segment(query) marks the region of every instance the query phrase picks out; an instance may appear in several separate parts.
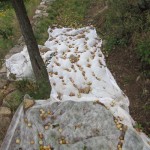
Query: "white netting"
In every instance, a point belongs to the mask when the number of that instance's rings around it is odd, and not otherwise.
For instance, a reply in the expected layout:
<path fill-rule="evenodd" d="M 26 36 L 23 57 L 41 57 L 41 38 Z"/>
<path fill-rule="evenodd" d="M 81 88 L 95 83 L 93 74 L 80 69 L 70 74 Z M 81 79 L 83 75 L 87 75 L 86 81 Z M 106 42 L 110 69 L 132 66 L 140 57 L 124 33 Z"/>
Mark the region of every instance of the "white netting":
<path fill-rule="evenodd" d="M 41 55 L 46 65 L 52 87 L 51 97 L 57 101 L 66 101 L 70 100 L 78 102 L 85 101 L 96 101 L 104 104 L 107 109 L 116 117 L 121 118 L 120 122 L 125 125 L 132 128 L 134 122 L 130 116 L 128 111 L 129 101 L 125 94 L 121 90 L 118 86 L 112 75 L 108 69 L 105 62 L 104 56 L 101 51 L 102 40 L 98 38 L 95 28 L 91 27 L 87 27 L 78 29 L 64 28 L 57 28 L 53 29 L 49 28 L 48 31 L 49 35 L 49 39 L 45 43 L 45 47 L 50 49 L 46 52 L 41 51 Z M 28 78 L 33 76 L 31 65 L 27 51 L 26 46 L 21 53 L 16 54 L 6 61 L 6 65 L 8 70 L 8 78 L 11 74 L 15 74 L 17 79 L 28 77 Z M 49 105 L 47 103 L 45 106 L 44 102 L 39 102 L 41 107 L 45 108 Z M 23 112 L 19 109 L 18 114 L 19 118 L 23 117 Z M 41 127 L 36 127 L 32 132 L 36 132 Z M 26 127 L 23 123 L 21 126 L 21 130 Z M 16 121 L 16 124 L 20 123 Z M 144 139 L 147 140 L 147 138 Z"/>

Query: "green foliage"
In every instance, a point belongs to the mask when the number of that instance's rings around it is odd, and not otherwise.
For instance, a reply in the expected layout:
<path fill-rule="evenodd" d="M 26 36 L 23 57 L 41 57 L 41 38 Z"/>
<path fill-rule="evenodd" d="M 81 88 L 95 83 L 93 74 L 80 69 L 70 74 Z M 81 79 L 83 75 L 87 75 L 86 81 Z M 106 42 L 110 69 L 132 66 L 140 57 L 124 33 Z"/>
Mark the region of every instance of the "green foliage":
<path fill-rule="evenodd" d="M 133 76 L 125 76 L 124 75 L 123 80 L 125 84 L 128 84 L 135 81 L 134 80 L 132 77 Z"/>
<path fill-rule="evenodd" d="M 118 38 L 114 36 L 106 36 L 106 42 L 107 40 L 105 47 L 106 51 L 110 52 L 110 51 L 114 49 L 118 46 L 126 46 L 128 41 L 124 38 Z"/>
<path fill-rule="evenodd" d="M 137 46 L 137 49 L 138 53 L 141 58 L 142 62 L 148 65 L 150 65 L 150 39 L 144 39 L 144 40 L 139 42 Z"/>
<path fill-rule="evenodd" d="M 14 15 L 12 11 L 12 9 L 5 11 L 0 13 L 0 37 L 4 39 L 5 40 L 10 38 L 13 34 L 13 28 L 11 23 L 10 25 L 10 20 L 15 17 L 12 16 Z"/>
<path fill-rule="evenodd" d="M 0 12 L 3 11 L 4 11 L 11 8 L 11 1 L 9 0 L 0 0 Z M 24 0 L 25 2 L 29 2 L 31 0 Z"/>
<path fill-rule="evenodd" d="M 137 7 L 134 6 L 133 3 L 129 2 L 126 0 L 121 0 L 123 1 L 117 0 L 109 0 L 109 7 L 108 11 L 106 15 L 106 21 L 103 29 L 108 37 L 115 37 L 116 41 L 114 44 L 114 46 L 118 45 L 119 46 L 126 46 L 131 43 L 131 38 L 133 33 L 139 31 L 142 27 L 142 22 L 141 18 L 140 13 Z M 109 43 L 109 39 L 113 39 L 112 38 L 108 38 L 108 45 Z M 113 44 L 112 47 L 113 49 Z"/>
<path fill-rule="evenodd" d="M 139 130 L 143 130 L 143 128 L 141 124 L 140 123 L 136 123 L 134 127 Z"/>
<path fill-rule="evenodd" d="M 56 0 L 58 1 L 54 3 L 51 8 L 53 9 L 52 11 L 53 13 L 57 24 L 64 26 L 78 27 L 77 25 L 83 24 L 82 23 L 83 19 L 87 8 L 89 4 L 89 0 L 79 0 L 81 1 L 75 0 L 65 0 L 67 1 L 61 0 Z M 49 13 L 50 15 L 51 13 L 51 9 Z M 55 11 L 56 10 L 58 11 Z"/>
<path fill-rule="evenodd" d="M 10 1 L 8 0 L 1 0 L 0 3 L 0 12 L 5 10 L 9 8 L 10 6 Z"/>
<path fill-rule="evenodd" d="M 41 45 L 47 40 L 48 36 L 47 30 L 49 26 L 51 21 L 47 18 L 44 18 L 40 20 L 36 26 L 36 29 L 34 30 L 35 32 L 34 31 L 35 35 L 35 36 L 38 42 L 38 44 L 42 44 Z"/>
<path fill-rule="evenodd" d="M 35 99 L 45 99 L 45 94 L 47 90 L 50 91 L 50 89 L 47 89 L 47 87 L 43 85 L 41 89 L 41 86 L 40 88 L 38 87 L 39 83 L 38 85 L 34 82 L 27 79 L 22 79 L 24 80 L 16 81 L 16 87 L 22 94 L 23 95 L 28 94 Z"/>
<path fill-rule="evenodd" d="M 146 4 L 150 2 L 149 0 L 142 1 L 144 0 L 136 1 L 138 0 L 127 1 L 129 0 L 108 0 L 108 6 L 109 8 L 105 15 L 105 22 L 102 28 L 102 32 L 105 34 L 104 38 L 106 41 L 106 43 L 104 47 L 106 51 L 110 52 L 112 50 L 116 48 L 121 48 L 123 49 L 132 46 L 133 50 L 135 49 L 137 53 L 140 57 L 142 63 L 148 65 L 150 65 L 150 38 L 149 34 L 150 28 L 150 6 Z"/>
<path fill-rule="evenodd" d="M 15 32 L 15 30 L 13 28 L 13 23 L 15 23 L 11 20 L 14 18 L 15 20 L 13 10 L 11 9 L 6 9 L 8 10 L 2 11 L 0 13 L 0 67 L 2 64 L 2 60 L 8 51 L 9 48 L 13 45 L 15 37 L 13 37 L 13 36 Z"/>
<path fill-rule="evenodd" d="M 0 68 L 3 62 L 3 59 L 11 47 L 13 47 L 17 40 L 21 34 L 20 31 L 20 27 L 19 27 L 17 19 L 14 11 L 13 8 L 12 8 L 9 0 L 1 0 L 0 3 Z M 33 16 L 33 14 L 37 5 L 39 4 L 40 0 L 26 0 L 26 5 L 29 16 L 29 17 Z"/>
<path fill-rule="evenodd" d="M 9 99 L 9 101 L 8 99 L 5 105 L 10 108 L 12 112 L 15 112 L 18 107 L 21 103 L 23 98 L 23 95 L 18 91 L 17 91 L 13 93 Z"/>
<path fill-rule="evenodd" d="M 35 13 L 36 7 L 40 4 L 41 0 L 24 0 L 26 9 L 28 14 L 29 19 L 33 18 L 32 17 Z"/>
<path fill-rule="evenodd" d="M 48 37 L 47 31 L 48 27 L 53 25 L 56 24 L 60 26 L 67 27 L 81 27 L 82 25 L 83 20 L 88 7 L 90 3 L 90 1 L 88 0 L 64 0 L 58 0 L 54 2 L 53 1 L 52 7 L 51 5 L 48 9 L 48 14 L 50 15 L 46 18 L 40 19 L 39 23 L 38 23 L 36 28 L 35 30 L 35 34 L 39 44 L 43 44 L 43 43 Z"/>
<path fill-rule="evenodd" d="M 143 107 L 145 111 L 150 111 L 150 105 L 146 105 Z"/>
<path fill-rule="evenodd" d="M 87 150 L 86 144 L 83 148 L 83 150 Z"/>

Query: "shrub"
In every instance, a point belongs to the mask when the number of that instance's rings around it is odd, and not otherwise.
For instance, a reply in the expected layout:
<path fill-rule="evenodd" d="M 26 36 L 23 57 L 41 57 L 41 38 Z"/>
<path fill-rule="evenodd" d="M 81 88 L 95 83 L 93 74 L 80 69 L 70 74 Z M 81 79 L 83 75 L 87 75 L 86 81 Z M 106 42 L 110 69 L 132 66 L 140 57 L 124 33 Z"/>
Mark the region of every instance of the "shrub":
<path fill-rule="evenodd" d="M 7 53 L 11 47 L 13 47 L 19 38 L 20 34 L 21 36 L 20 30 L 16 16 L 13 9 L 12 8 L 9 0 L 1 0 L 0 3 L 0 68 L 1 66 L 4 58 Z M 37 5 L 40 3 L 40 0 L 26 0 L 26 5 L 29 16 L 30 17 L 32 17 L 33 14 Z"/>
<path fill-rule="evenodd" d="M 42 91 L 41 88 L 39 88 L 37 84 L 33 81 L 26 79 L 22 79 L 24 80 L 16 81 L 16 87 L 22 94 L 23 95 L 28 94 L 35 99 L 45 99 L 45 94 L 47 90 L 51 90 L 49 89 L 47 89 L 46 85 L 45 87 L 44 85 Z"/>
<path fill-rule="evenodd" d="M 140 57 L 142 62 L 146 65 L 150 65 L 150 39 L 144 39 L 144 40 L 139 42 L 137 45 L 137 51 Z"/>
<path fill-rule="evenodd" d="M 14 91 L 16 92 L 13 92 L 9 98 L 5 103 L 6 106 L 11 109 L 12 112 L 14 113 L 18 107 L 21 103 L 23 99 L 23 95 L 18 91 Z"/>
<path fill-rule="evenodd" d="M 145 0 L 145 1 L 141 0 L 137 1 L 138 0 L 127 1 L 129 0 L 108 0 L 108 5 L 109 9 L 107 11 L 105 15 L 105 21 L 103 26 L 101 30 L 104 36 L 103 38 L 106 40 L 106 44 L 104 46 L 105 51 L 109 52 L 115 48 L 124 49 L 124 48 L 129 49 L 127 48 L 132 47 L 133 50 L 136 49 L 136 53 L 140 56 L 142 64 L 142 66 L 147 66 L 143 68 L 146 69 L 148 65 L 149 67 L 150 65 L 150 38 L 149 34 L 150 28 L 150 8 L 149 10 L 150 5 L 145 5 L 150 2 L 149 0 Z"/>
<path fill-rule="evenodd" d="M 58 0 L 54 2 L 53 1 L 52 6 L 49 7 L 47 13 L 48 11 L 48 15 L 49 14 L 47 18 L 40 18 L 39 22 L 36 27 L 35 30 L 35 35 L 39 44 L 43 44 L 43 41 L 44 43 L 46 39 L 47 41 L 48 35 L 47 30 L 49 26 L 51 26 L 55 24 L 65 27 L 81 27 L 82 25 L 85 14 L 90 3 L 90 0 L 64 0 Z"/>

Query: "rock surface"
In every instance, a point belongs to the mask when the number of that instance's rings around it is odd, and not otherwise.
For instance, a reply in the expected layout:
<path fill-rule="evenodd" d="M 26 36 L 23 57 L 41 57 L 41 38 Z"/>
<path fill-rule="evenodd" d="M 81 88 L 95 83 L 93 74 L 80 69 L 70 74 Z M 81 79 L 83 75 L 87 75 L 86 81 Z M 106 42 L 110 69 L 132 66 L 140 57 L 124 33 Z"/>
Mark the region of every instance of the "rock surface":
<path fill-rule="evenodd" d="M 11 120 L 10 118 L 5 116 L 4 118 L 4 116 L 0 116 L 0 146 L 2 143 L 3 137 L 4 137 L 8 127 L 9 127 Z"/>
<path fill-rule="evenodd" d="M 24 111 L 25 111 L 30 108 L 35 104 L 35 102 L 29 95 L 25 95 L 24 97 L 23 106 Z"/>
<path fill-rule="evenodd" d="M 37 149 L 41 148 L 48 145 L 52 148 L 56 150 L 84 150 L 82 149 L 91 150 L 116 150 L 118 146 L 124 150 L 149 150 L 149 145 L 144 143 L 138 132 L 134 129 L 130 127 L 127 127 L 120 123 L 122 129 L 118 128 L 117 123 L 114 121 L 116 120 L 109 110 L 108 110 L 103 106 L 97 103 L 91 102 L 76 102 L 70 101 L 62 102 L 58 102 L 42 101 L 43 106 L 41 108 L 41 102 L 36 102 L 36 104 L 24 114 L 23 112 L 22 105 L 14 117 L 6 137 L 2 146 L 1 150 L 13 150 L 21 148 L 30 150 Z M 20 110 L 22 112 L 20 116 L 19 114 Z M 6 144 L 10 142 L 10 145 Z"/>
<path fill-rule="evenodd" d="M 11 114 L 11 110 L 9 108 L 5 107 L 0 107 L 0 116 L 10 116 Z"/>
<path fill-rule="evenodd" d="M 0 80 L 0 89 L 1 89 L 5 88 L 3 87 L 7 85 L 7 80 L 1 79 Z"/>

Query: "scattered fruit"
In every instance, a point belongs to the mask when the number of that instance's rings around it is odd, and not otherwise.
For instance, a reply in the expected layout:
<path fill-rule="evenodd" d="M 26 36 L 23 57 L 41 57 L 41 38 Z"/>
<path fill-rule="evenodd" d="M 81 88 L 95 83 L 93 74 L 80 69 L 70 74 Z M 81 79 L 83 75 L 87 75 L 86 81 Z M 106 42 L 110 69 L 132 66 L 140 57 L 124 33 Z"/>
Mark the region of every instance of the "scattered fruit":
<path fill-rule="evenodd" d="M 60 127 L 58 131 L 61 133 L 62 131 L 62 129 Z"/>
<path fill-rule="evenodd" d="M 44 139 L 42 138 L 44 137 L 42 133 L 39 133 L 38 135 L 40 139 Z"/>
<path fill-rule="evenodd" d="M 28 123 L 28 119 L 26 118 L 24 118 L 24 122 L 27 123 Z"/>
<path fill-rule="evenodd" d="M 28 123 L 28 127 L 32 127 L 32 124 L 30 123 Z"/>
<path fill-rule="evenodd" d="M 39 142 L 40 145 L 43 145 L 43 141 L 41 139 Z"/>
<path fill-rule="evenodd" d="M 121 124 L 117 124 L 117 128 L 119 129 L 123 126 Z"/>
<path fill-rule="evenodd" d="M 76 95 L 72 92 L 68 95 L 70 96 L 74 96 Z"/>
<path fill-rule="evenodd" d="M 68 143 L 65 139 L 61 139 L 59 142 L 59 144 L 68 144 Z"/>
<path fill-rule="evenodd" d="M 49 126 L 47 125 L 43 127 L 46 129 L 44 130 L 48 130 L 49 128 Z"/>
<path fill-rule="evenodd" d="M 34 140 L 32 140 L 31 139 L 30 144 L 35 144 Z"/>
<path fill-rule="evenodd" d="M 16 144 L 20 144 L 20 139 L 16 139 Z"/>
<path fill-rule="evenodd" d="M 52 112 L 50 111 L 46 112 L 49 114 L 47 115 L 52 115 Z"/>
<path fill-rule="evenodd" d="M 122 129 L 124 128 L 119 128 L 120 131 L 124 130 Z"/>

